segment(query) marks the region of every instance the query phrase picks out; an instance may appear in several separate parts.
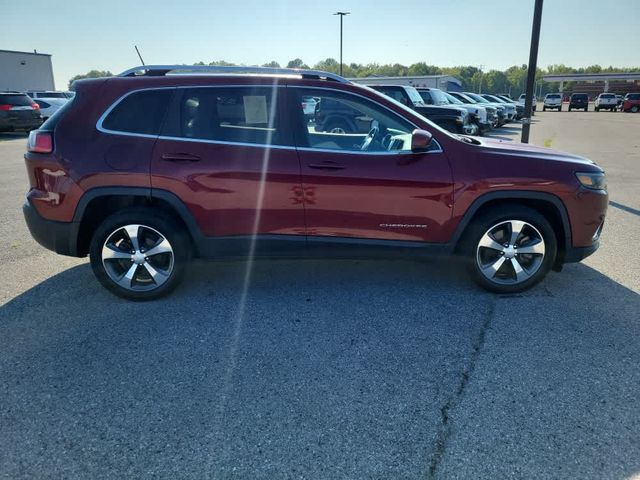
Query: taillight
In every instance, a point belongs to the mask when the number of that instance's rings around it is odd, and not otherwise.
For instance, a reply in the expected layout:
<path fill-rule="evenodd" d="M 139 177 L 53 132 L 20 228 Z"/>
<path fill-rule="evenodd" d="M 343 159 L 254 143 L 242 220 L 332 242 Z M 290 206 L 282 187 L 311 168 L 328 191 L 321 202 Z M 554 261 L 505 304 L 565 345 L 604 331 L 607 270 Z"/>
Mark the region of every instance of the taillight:
<path fill-rule="evenodd" d="M 47 132 L 35 130 L 35 131 L 30 132 L 28 139 L 27 148 L 28 152 L 39 153 L 51 153 L 53 149 L 53 141 L 51 132 Z"/>
<path fill-rule="evenodd" d="M 31 104 L 31 106 L 34 110 L 38 110 L 40 109 L 40 105 L 34 102 L 34 103 Z"/>
<path fill-rule="evenodd" d="M 7 111 L 12 109 L 13 105 L 7 104 L 0 104 L 0 111 Z"/>

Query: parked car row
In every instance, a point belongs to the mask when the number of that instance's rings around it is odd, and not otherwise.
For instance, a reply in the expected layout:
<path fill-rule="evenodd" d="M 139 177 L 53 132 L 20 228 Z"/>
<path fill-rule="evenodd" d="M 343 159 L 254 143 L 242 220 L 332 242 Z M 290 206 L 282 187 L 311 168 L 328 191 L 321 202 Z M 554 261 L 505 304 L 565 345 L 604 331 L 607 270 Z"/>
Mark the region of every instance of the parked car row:
<path fill-rule="evenodd" d="M 68 101 L 73 96 L 72 92 L 42 91 L 12 92 L 0 92 L 0 132 L 29 131 L 36 129 Z"/>
<path fill-rule="evenodd" d="M 524 114 L 524 103 L 520 101 L 515 101 L 505 96 L 481 95 L 470 92 L 446 92 L 436 88 L 417 88 L 405 85 L 371 85 L 370 87 L 390 97 L 411 108 L 442 127 L 452 132 L 473 135 L 483 135 L 492 129 L 513 121 L 519 120 Z"/>
<path fill-rule="evenodd" d="M 597 112 L 601 110 L 632 112 L 636 113 L 640 111 L 640 93 L 629 93 L 624 97 L 611 93 L 600 93 L 594 103 L 594 110 Z M 568 112 L 575 109 L 588 111 L 589 99 L 587 93 L 573 93 L 568 100 Z M 563 104 L 563 97 L 561 93 L 548 93 L 545 97 L 543 103 L 543 111 L 556 109 L 562 112 Z"/>

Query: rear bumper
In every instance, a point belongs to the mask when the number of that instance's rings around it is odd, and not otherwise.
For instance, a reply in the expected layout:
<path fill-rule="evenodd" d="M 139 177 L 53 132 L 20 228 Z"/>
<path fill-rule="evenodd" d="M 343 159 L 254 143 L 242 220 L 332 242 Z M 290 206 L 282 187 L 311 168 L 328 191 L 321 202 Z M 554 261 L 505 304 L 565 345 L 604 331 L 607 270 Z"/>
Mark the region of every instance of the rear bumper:
<path fill-rule="evenodd" d="M 17 122 L 4 118 L 0 118 L 0 131 L 24 131 L 36 129 L 40 127 L 43 123 L 43 119 L 39 118 L 24 120 Z"/>
<path fill-rule="evenodd" d="M 23 212 L 27 226 L 32 236 L 40 245 L 61 255 L 72 256 L 78 257 L 77 242 L 79 227 L 79 222 L 61 222 L 44 219 L 28 200 L 23 206 Z"/>

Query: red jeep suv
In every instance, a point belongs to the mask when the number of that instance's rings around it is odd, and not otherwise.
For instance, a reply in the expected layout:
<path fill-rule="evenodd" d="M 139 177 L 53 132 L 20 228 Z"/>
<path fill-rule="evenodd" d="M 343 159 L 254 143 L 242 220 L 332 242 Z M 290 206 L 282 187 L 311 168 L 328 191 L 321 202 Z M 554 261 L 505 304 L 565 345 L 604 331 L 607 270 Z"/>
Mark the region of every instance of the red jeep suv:
<path fill-rule="evenodd" d="M 178 284 L 190 257 L 307 256 L 389 256 L 407 258 L 436 253 L 454 253 L 466 257 L 472 275 L 479 284 L 493 292 L 518 292 L 538 283 L 550 269 L 560 270 L 564 262 L 577 262 L 597 250 L 608 203 L 604 171 L 590 160 L 544 148 L 448 133 L 412 110 L 373 90 L 329 73 L 309 70 L 230 67 L 147 66 L 130 69 L 116 77 L 76 81 L 76 96 L 30 136 L 25 157 L 30 185 L 23 211 L 31 234 L 41 245 L 60 254 L 81 257 L 88 255 L 96 278 L 113 293 L 136 301 L 165 296 Z M 357 111 L 356 121 L 365 126 L 364 133 L 321 129 L 303 112 L 304 99 L 310 97 L 321 103 L 343 104 L 334 113 Z"/>

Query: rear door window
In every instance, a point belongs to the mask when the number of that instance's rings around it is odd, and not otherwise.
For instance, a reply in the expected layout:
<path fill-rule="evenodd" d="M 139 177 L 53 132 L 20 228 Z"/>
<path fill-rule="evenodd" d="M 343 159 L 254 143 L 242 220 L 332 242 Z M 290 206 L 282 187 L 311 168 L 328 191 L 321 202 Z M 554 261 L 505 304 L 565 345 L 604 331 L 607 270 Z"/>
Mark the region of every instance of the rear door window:
<path fill-rule="evenodd" d="M 281 89 L 274 87 L 261 87 L 211 87 L 179 89 L 178 96 L 172 107 L 171 115 L 163 132 L 163 136 L 197 139 L 229 143 L 245 143 L 263 145 L 286 145 L 279 118 L 278 96 Z"/>
<path fill-rule="evenodd" d="M 156 89 L 139 91 L 131 93 L 113 107 L 102 122 L 101 127 L 109 131 L 147 135 L 158 135 L 171 98 L 175 89 Z"/>

